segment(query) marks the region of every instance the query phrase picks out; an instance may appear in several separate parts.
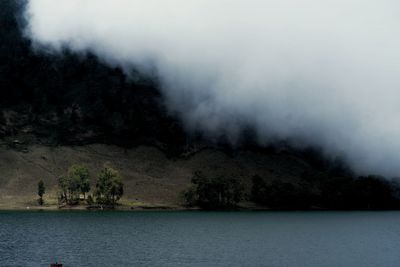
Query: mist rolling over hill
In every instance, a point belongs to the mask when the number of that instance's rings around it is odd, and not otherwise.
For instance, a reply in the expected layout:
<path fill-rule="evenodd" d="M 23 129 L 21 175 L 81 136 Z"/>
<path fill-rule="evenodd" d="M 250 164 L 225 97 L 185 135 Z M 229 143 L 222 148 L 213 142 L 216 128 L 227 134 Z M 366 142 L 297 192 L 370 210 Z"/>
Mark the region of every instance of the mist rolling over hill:
<path fill-rule="evenodd" d="M 290 0 L 278 1 L 190 1 L 176 0 L 163 2 L 157 1 L 101 1 L 82 3 L 78 1 L 30 0 L 24 13 L 28 23 L 24 29 L 27 38 L 32 40 L 36 53 L 59 53 L 65 49 L 82 55 L 92 53 L 109 66 L 119 67 L 129 76 L 133 70 L 157 79 L 166 108 L 184 123 L 184 128 L 190 132 L 200 132 L 212 138 L 222 136 L 233 144 L 239 142 L 244 129 L 252 129 L 259 145 L 267 145 L 283 140 L 296 147 L 318 146 L 329 157 L 342 156 L 360 173 L 376 173 L 392 176 L 399 174 L 400 130 L 397 123 L 400 110 L 398 103 L 400 79 L 398 75 L 399 65 L 399 31 L 398 4 L 393 1 L 324 1 L 310 0 L 299 2 Z"/>
<path fill-rule="evenodd" d="M 243 187 L 240 198 L 242 207 L 261 207 L 292 209 L 326 208 L 331 209 L 391 209 L 400 207 L 398 182 L 367 174 L 377 174 L 391 178 L 398 175 L 399 149 L 397 115 L 400 109 L 396 102 L 397 90 L 400 80 L 397 76 L 397 19 L 393 13 L 395 2 L 361 4 L 357 1 L 329 1 L 323 5 L 316 1 L 308 0 L 301 4 L 291 1 L 212 2 L 208 1 L 99 1 L 95 2 L 30 0 L 0 2 L 0 42 L 0 168 L 4 175 L 0 180 L 0 208 L 21 207 L 34 205 L 37 179 L 43 179 L 48 187 L 47 203 L 56 203 L 58 191 L 57 180 L 73 164 L 85 163 L 94 177 L 96 168 L 110 163 L 121 172 L 126 186 L 123 202 L 135 206 L 152 206 L 183 207 L 182 194 L 197 181 L 212 183 L 213 178 L 223 184 L 227 182 L 220 177 L 236 178 Z M 201 170 L 203 179 L 192 179 Z"/>

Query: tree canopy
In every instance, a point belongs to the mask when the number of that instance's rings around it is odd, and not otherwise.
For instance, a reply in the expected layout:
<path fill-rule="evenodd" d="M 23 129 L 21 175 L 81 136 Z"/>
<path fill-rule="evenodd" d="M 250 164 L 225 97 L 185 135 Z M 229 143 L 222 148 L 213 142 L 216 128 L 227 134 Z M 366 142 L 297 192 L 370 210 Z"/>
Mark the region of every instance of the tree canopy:
<path fill-rule="evenodd" d="M 111 205 L 115 205 L 122 196 L 124 192 L 123 189 L 123 184 L 119 173 L 115 170 L 109 167 L 105 167 L 100 173 L 96 184 L 96 188 L 94 194 L 96 198 L 97 203 Z"/>
<path fill-rule="evenodd" d="M 79 190 L 79 193 L 83 194 L 85 200 L 85 194 L 90 191 L 90 176 L 88 168 L 82 165 L 73 165 L 69 168 L 68 172 L 68 176 L 71 181 L 73 181 L 74 186 L 75 186 L 74 190 Z"/>

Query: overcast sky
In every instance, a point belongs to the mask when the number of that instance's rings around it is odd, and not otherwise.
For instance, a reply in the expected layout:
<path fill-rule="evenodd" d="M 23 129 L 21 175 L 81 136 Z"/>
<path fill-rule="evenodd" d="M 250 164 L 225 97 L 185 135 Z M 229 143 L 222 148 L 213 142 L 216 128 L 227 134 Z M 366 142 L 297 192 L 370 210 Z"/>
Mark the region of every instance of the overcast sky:
<path fill-rule="evenodd" d="M 133 65 L 144 72 L 156 72 L 160 79 L 167 106 L 183 120 L 188 130 L 199 130 L 211 136 L 225 134 L 234 143 L 244 126 L 254 128 L 262 145 L 279 139 L 289 140 L 296 145 L 314 145 L 322 147 L 331 156 L 344 155 L 359 173 L 376 173 L 392 176 L 400 174 L 400 5 L 397 1 L 373 0 L 301 0 L 56 0 L 30 0 L 26 12 L 29 23 L 26 31 L 38 49 L 56 49 L 65 46 L 76 52 L 91 51 L 107 63 L 123 67 L 128 72 Z"/>

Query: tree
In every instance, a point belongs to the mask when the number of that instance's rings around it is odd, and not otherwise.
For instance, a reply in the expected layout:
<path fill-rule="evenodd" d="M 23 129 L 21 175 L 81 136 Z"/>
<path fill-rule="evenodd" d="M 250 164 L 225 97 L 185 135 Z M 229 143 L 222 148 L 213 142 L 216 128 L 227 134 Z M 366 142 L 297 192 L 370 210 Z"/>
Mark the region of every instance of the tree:
<path fill-rule="evenodd" d="M 68 176 L 70 181 L 71 188 L 73 191 L 77 191 L 82 194 L 83 194 L 85 200 L 86 198 L 86 193 L 90 191 L 90 178 L 89 171 L 85 166 L 81 165 L 73 165 L 69 168 L 68 172 Z"/>
<path fill-rule="evenodd" d="M 59 198 L 59 202 L 64 202 L 70 205 L 78 204 L 80 199 L 80 194 L 83 194 L 85 200 L 86 196 L 86 193 L 90 191 L 90 177 L 88 169 L 82 165 L 72 165 L 68 170 L 67 175 L 61 176 L 58 181 L 59 191 L 60 189 Z"/>
<path fill-rule="evenodd" d="M 78 203 L 79 201 L 79 181 L 75 178 L 77 177 L 72 177 L 68 175 L 64 175 L 60 177 L 59 177 L 58 181 L 59 191 L 60 189 L 59 198 L 59 202 L 63 203 L 64 202 L 69 205 L 73 205 Z"/>
<path fill-rule="evenodd" d="M 112 205 L 114 206 L 122 196 L 124 192 L 123 189 L 123 184 L 120 177 L 119 173 L 115 170 L 106 166 L 100 173 L 96 184 L 96 188 L 94 194 L 96 197 L 96 202 L 101 204 Z"/>
<path fill-rule="evenodd" d="M 38 183 L 38 189 L 37 193 L 39 197 L 39 200 L 38 201 L 40 205 L 43 205 L 44 201 L 43 200 L 43 196 L 45 193 L 45 186 L 43 180 L 40 180 Z"/>
<path fill-rule="evenodd" d="M 58 192 L 59 198 L 58 196 L 59 203 L 63 203 L 64 202 L 68 203 L 68 180 L 67 176 L 60 176 L 58 179 L 59 194 Z"/>
<path fill-rule="evenodd" d="M 192 180 L 194 187 L 189 190 L 185 192 L 184 196 L 188 205 L 197 205 L 205 209 L 221 209 L 232 208 L 236 207 L 238 203 L 242 200 L 243 194 L 243 187 L 239 180 L 234 178 L 228 178 L 221 176 L 213 178 L 206 177 L 201 172 L 196 172 Z"/>

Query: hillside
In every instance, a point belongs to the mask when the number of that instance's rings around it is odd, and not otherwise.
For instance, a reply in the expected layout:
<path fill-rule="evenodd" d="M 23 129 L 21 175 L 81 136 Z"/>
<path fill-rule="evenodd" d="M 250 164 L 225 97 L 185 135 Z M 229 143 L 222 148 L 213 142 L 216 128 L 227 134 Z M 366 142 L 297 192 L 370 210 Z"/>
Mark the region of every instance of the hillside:
<path fill-rule="evenodd" d="M 336 209 L 375 209 L 400 208 L 400 184 L 377 176 L 357 177 L 347 166 L 342 158 L 329 158 L 317 148 L 304 147 L 295 149 L 288 144 L 288 140 L 277 140 L 267 145 L 259 145 L 255 128 L 244 126 L 233 143 L 229 141 L 229 132 L 217 133 L 211 136 L 200 129 L 189 131 L 178 115 L 166 107 L 156 72 L 144 74 L 132 69 L 128 76 L 120 67 L 107 65 L 90 52 L 74 53 L 67 49 L 57 51 L 35 46 L 24 34 L 26 19 L 22 16 L 26 0 L 4 0 L 0 5 L 0 208 L 24 208 L 36 205 L 36 187 L 39 180 L 43 179 L 47 188 L 45 199 L 46 203 L 56 208 L 57 179 L 73 164 L 82 163 L 90 169 L 93 188 L 99 169 L 108 164 L 121 173 L 126 188 L 122 203 L 127 207 L 183 207 L 182 192 L 191 186 L 191 179 L 196 172 L 201 171 L 207 179 L 223 177 L 241 180 L 245 188 L 241 206 L 255 206 L 249 201 L 255 201 L 265 207 L 299 209 L 321 208 Z"/>
<path fill-rule="evenodd" d="M 64 173 L 73 163 L 84 163 L 91 169 L 93 181 L 98 169 L 107 163 L 121 172 L 126 187 L 124 201 L 138 204 L 175 206 L 181 204 L 179 197 L 182 191 L 188 187 L 193 173 L 200 170 L 207 176 L 229 176 L 242 178 L 249 193 L 251 177 L 257 174 L 268 179 L 297 179 L 308 165 L 298 158 L 257 147 L 251 128 L 233 148 L 223 136 L 216 136 L 211 140 L 198 132 L 187 133 L 180 121 L 164 107 L 163 98 L 158 89 L 157 77 L 132 72 L 129 78 L 120 69 L 107 66 L 90 54 L 74 54 L 67 50 L 58 52 L 34 49 L 29 39 L 24 38 L 23 31 L 25 23 L 22 13 L 26 1 L 1 1 L 0 32 L 1 37 L 0 54 L 0 168 L 0 208 L 25 207 L 35 203 L 37 181 L 43 178 L 48 189 L 47 203 L 55 203 L 57 178 Z"/>
<path fill-rule="evenodd" d="M 127 149 L 109 145 L 94 144 L 82 146 L 64 146 L 50 147 L 34 145 L 23 151 L 13 149 L 1 148 L 0 155 L 0 208 L 24 208 L 28 206 L 36 206 L 36 193 L 38 180 L 43 179 L 46 185 L 48 193 L 44 196 L 47 203 L 56 204 L 57 178 L 66 172 L 69 166 L 79 163 L 88 166 L 91 172 L 93 185 L 98 170 L 105 164 L 112 166 L 121 172 L 125 186 L 125 194 L 122 202 L 133 205 L 177 207 L 183 205 L 180 195 L 183 190 L 188 188 L 194 172 L 200 170 L 207 175 L 212 176 L 221 175 L 239 177 L 246 185 L 248 193 L 252 176 L 257 175 L 271 179 L 280 179 L 294 181 L 310 166 L 301 160 L 288 154 L 268 154 L 251 151 L 242 151 L 232 155 L 210 148 L 201 150 L 189 156 L 174 158 L 169 158 L 161 151 L 155 147 L 143 146 Z"/>

